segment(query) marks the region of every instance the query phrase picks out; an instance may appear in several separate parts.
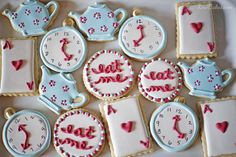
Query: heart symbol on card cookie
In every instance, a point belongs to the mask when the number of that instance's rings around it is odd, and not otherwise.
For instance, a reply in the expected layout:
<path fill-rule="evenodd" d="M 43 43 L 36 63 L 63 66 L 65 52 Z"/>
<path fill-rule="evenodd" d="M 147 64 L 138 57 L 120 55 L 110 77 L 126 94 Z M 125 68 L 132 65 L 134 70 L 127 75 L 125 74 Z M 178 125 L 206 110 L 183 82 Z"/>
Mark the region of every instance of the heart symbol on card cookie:
<path fill-rule="evenodd" d="M 191 26 L 194 31 L 194 32 L 199 33 L 201 30 L 203 26 L 203 23 L 202 22 L 199 22 L 195 23 L 191 23 Z"/>
<path fill-rule="evenodd" d="M 220 122 L 216 123 L 216 128 L 218 129 L 223 133 L 225 133 L 228 127 L 228 122 L 226 121 L 222 121 L 224 122 Z"/>
<path fill-rule="evenodd" d="M 17 72 L 21 67 L 23 63 L 23 60 L 13 60 L 15 61 L 11 61 L 12 66 L 14 67 Z"/>
<path fill-rule="evenodd" d="M 133 123 L 132 121 L 127 121 L 129 122 L 125 122 L 121 123 L 121 128 L 125 131 L 129 133 L 132 131 Z"/>

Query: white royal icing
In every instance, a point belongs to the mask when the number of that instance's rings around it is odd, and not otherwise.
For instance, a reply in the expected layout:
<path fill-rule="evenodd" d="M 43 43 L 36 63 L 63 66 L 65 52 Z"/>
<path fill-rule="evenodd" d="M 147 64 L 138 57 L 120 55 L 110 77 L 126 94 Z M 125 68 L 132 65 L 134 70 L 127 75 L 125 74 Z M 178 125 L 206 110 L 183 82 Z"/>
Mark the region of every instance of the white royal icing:
<path fill-rule="evenodd" d="M 131 155 L 147 151 L 150 147 L 150 141 L 148 133 L 145 124 L 140 106 L 139 105 L 138 98 L 134 97 L 127 97 L 129 98 L 122 99 L 118 101 L 112 102 L 110 103 L 106 102 L 103 104 L 101 104 L 101 108 L 104 113 L 104 118 L 106 119 L 108 126 L 110 138 L 114 155 L 114 156 L 118 157 Z M 122 129 L 121 127 L 121 123 L 125 123 L 129 121 L 133 121 L 133 124 L 131 132 L 127 132 Z M 109 105 L 115 110 L 110 112 L 108 116 L 108 108 Z M 145 147 L 140 141 L 146 142 L 148 141 L 149 146 Z"/>
<path fill-rule="evenodd" d="M 32 92 L 35 90 L 34 69 L 34 42 L 36 41 L 29 39 L 20 40 L 10 39 L 3 39 L 0 41 L 1 45 L 1 62 L 2 66 L 1 71 L 1 83 L 0 92 L 1 94 L 6 93 L 11 93 L 28 92 Z M 15 70 L 14 66 L 12 65 L 12 61 L 20 61 L 18 60 L 23 60 L 23 64 L 20 66 L 19 70 Z M 27 81 L 31 86 L 32 84 L 32 89 L 28 88 Z M 6 46 L 6 42 L 10 43 L 8 44 L 10 45 Z M 6 48 L 3 47 L 5 46 Z"/>
<path fill-rule="evenodd" d="M 236 99 L 231 99 L 233 100 L 227 99 L 229 100 L 225 100 L 212 102 L 201 103 L 201 109 L 203 117 L 205 138 L 206 138 L 207 150 L 208 157 L 211 157 L 221 155 L 227 155 L 236 153 L 236 136 L 235 132 L 236 128 Z M 229 124 L 225 132 L 223 133 L 216 127 L 216 123 L 220 123 L 225 121 Z M 204 113 L 205 107 L 207 104 L 212 111 L 208 110 Z"/>

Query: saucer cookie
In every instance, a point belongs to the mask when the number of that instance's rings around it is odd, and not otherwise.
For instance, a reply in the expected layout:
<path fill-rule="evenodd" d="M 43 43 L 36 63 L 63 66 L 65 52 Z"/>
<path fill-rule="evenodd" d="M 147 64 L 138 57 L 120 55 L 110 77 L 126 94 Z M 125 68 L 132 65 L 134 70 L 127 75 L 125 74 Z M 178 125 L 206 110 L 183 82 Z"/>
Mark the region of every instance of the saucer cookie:
<path fill-rule="evenodd" d="M 124 157 L 142 155 L 148 153 L 152 151 L 152 147 L 151 138 L 147 129 L 143 113 L 141 107 L 139 103 L 138 96 L 130 96 L 122 99 L 111 102 L 105 102 L 100 104 L 100 110 L 104 119 L 108 133 L 109 143 L 112 154 L 113 157 Z"/>
<path fill-rule="evenodd" d="M 9 96 L 26 96 L 35 95 L 37 94 L 38 74 L 38 68 L 37 45 L 36 38 L 18 39 L 6 38 L 8 39 L 0 39 L 0 48 L 1 54 L 0 58 L 1 66 L 0 95 Z"/>
<path fill-rule="evenodd" d="M 178 95 L 180 90 L 182 87 L 182 77 L 181 72 L 177 65 L 166 59 L 158 58 L 157 60 L 153 60 L 144 64 L 142 67 L 138 76 L 138 86 L 139 90 L 145 98 L 146 98 L 154 102 L 161 102 L 159 103 L 167 102 L 172 100 Z"/>
<path fill-rule="evenodd" d="M 207 57 L 217 57 L 216 46 L 215 33 L 214 29 L 214 25 L 212 9 L 212 2 L 178 2 L 176 6 L 176 12 L 177 34 L 177 58 L 180 58 L 185 59 L 183 58 L 191 59 Z"/>
<path fill-rule="evenodd" d="M 58 118 L 54 126 L 53 137 L 53 142 L 57 152 L 63 157 L 95 157 L 99 155 L 99 154 L 102 150 L 105 144 L 105 129 L 102 122 L 93 114 L 90 112 L 86 110 L 80 109 L 75 109 L 65 113 Z"/>
<path fill-rule="evenodd" d="M 228 97 L 226 98 L 216 99 L 211 101 L 207 101 L 199 102 L 199 109 L 201 114 L 202 130 L 202 144 L 204 152 L 204 157 L 230 157 L 228 156 L 235 157 L 236 155 L 236 136 L 235 132 L 236 128 L 236 97 Z"/>
<path fill-rule="evenodd" d="M 196 115 L 192 109 L 185 104 L 184 104 L 180 102 L 169 102 L 165 104 L 164 104 L 156 109 L 153 113 L 151 117 L 150 123 L 150 127 L 151 133 L 154 139 L 160 147 L 167 151 L 172 152 L 182 151 L 186 149 L 192 145 L 196 139 L 198 135 L 199 127 L 198 119 Z"/>
<path fill-rule="evenodd" d="M 23 110 L 15 113 L 15 109 L 9 107 L 9 108 L 5 109 L 5 118 L 8 119 L 3 128 L 3 142 L 9 153 L 15 157 L 36 157 L 40 156 L 47 150 L 50 145 L 51 139 L 51 130 L 50 125 L 46 117 L 41 113 L 36 111 L 30 110 Z"/>
<path fill-rule="evenodd" d="M 127 59 L 122 55 L 115 51 L 109 50 L 103 50 L 96 52 L 88 61 L 84 68 L 83 73 L 83 78 L 85 86 L 89 92 L 90 92 L 95 96 L 100 99 L 106 100 L 110 100 L 119 98 L 127 94 L 131 88 L 133 84 L 134 80 L 134 72 L 131 65 Z"/>

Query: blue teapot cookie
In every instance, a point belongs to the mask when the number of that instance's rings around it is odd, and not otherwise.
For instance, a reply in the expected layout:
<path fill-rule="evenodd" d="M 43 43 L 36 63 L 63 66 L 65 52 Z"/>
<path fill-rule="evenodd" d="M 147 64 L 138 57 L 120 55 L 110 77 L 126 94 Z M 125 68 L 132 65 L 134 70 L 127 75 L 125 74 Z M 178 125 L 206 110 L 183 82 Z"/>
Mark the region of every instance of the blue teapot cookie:
<path fill-rule="evenodd" d="M 79 93 L 76 88 L 76 82 L 73 78 L 71 74 L 61 73 L 52 73 L 44 66 L 41 67 L 42 71 L 42 78 L 41 82 L 39 86 L 39 92 L 40 94 L 39 101 L 43 102 L 50 109 L 57 114 L 60 114 L 62 110 L 70 110 L 71 108 L 75 108 L 80 107 L 86 103 L 87 101 L 87 95 L 83 93 Z"/>
<path fill-rule="evenodd" d="M 49 2 L 45 5 L 41 3 L 36 0 L 24 0 L 26 1 L 21 4 L 20 4 L 19 8 L 14 11 L 10 11 L 9 9 L 5 9 L 2 14 L 9 18 L 13 28 L 17 31 L 23 34 L 23 36 L 37 36 L 46 33 L 45 29 L 50 23 L 53 19 L 57 13 L 58 9 L 58 3 L 54 1 Z M 53 6 L 53 10 L 51 14 L 49 12 L 49 7 L 50 7 Z"/>
<path fill-rule="evenodd" d="M 232 81 L 234 76 L 233 71 L 232 71 L 228 69 L 221 71 L 217 65 L 216 64 L 216 63 L 207 58 L 206 58 L 199 60 L 194 64 L 191 66 L 186 65 L 188 64 L 181 62 L 177 62 L 180 67 L 184 75 L 184 78 L 185 84 L 190 90 L 189 94 L 194 96 L 205 97 L 213 99 L 217 98 L 216 97 L 216 92 L 220 91 Z M 225 78 L 224 80 L 224 76 L 228 76 Z"/>
<path fill-rule="evenodd" d="M 118 29 L 121 24 L 123 23 L 126 18 L 127 14 L 125 10 L 120 8 L 114 11 L 111 10 L 104 4 L 95 3 L 95 5 L 89 6 L 87 10 L 81 15 L 79 13 L 75 12 L 70 12 L 68 15 L 74 19 L 79 26 L 80 30 L 87 35 L 89 41 L 106 41 L 113 40 L 115 39 L 114 35 Z M 118 21 L 117 17 L 121 12 L 122 16 Z"/>

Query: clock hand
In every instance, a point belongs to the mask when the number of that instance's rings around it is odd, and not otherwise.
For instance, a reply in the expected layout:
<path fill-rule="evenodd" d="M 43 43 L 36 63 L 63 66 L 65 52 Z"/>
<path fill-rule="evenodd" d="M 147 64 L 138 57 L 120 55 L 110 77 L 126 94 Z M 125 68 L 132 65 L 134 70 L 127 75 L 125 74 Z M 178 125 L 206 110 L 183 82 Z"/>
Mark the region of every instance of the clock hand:
<path fill-rule="evenodd" d="M 173 130 L 177 132 L 178 136 L 178 138 L 179 138 L 183 139 L 185 135 L 185 134 L 180 132 L 177 128 L 177 122 L 181 120 L 179 116 L 180 115 L 176 115 L 172 118 L 174 121 Z"/>
<path fill-rule="evenodd" d="M 25 140 L 24 143 L 21 144 L 22 148 L 24 149 L 22 150 L 25 150 L 31 146 L 32 145 L 28 143 L 29 136 L 29 132 L 27 132 L 25 128 L 26 124 L 20 124 L 18 127 L 18 131 L 20 132 L 24 132 L 25 136 Z"/>
<path fill-rule="evenodd" d="M 139 46 L 139 42 L 144 38 L 143 29 L 144 27 L 142 25 L 138 25 L 137 29 L 140 31 L 140 36 L 138 40 L 133 40 L 134 47 L 135 47 Z"/>
<path fill-rule="evenodd" d="M 70 43 L 69 42 L 66 38 L 62 38 L 64 39 L 60 40 L 60 44 L 61 42 L 62 44 L 61 50 L 63 54 L 64 54 L 66 58 L 63 59 L 66 61 L 68 61 L 72 59 L 73 55 L 70 55 L 65 52 L 65 46 Z"/>

